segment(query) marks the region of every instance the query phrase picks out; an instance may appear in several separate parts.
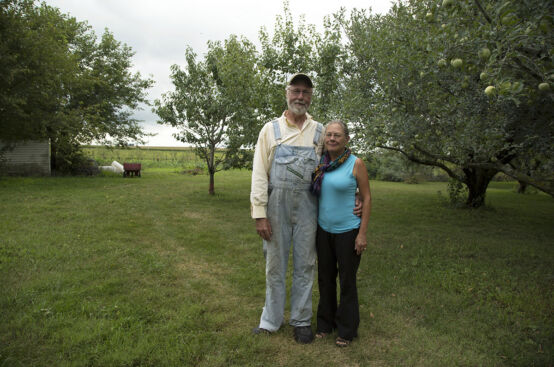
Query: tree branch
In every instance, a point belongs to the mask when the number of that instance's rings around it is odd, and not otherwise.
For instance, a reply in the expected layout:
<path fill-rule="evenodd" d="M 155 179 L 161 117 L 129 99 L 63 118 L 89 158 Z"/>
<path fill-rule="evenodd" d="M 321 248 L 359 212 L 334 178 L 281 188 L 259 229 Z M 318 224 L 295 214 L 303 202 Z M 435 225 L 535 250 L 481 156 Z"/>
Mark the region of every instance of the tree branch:
<path fill-rule="evenodd" d="M 410 154 L 399 148 L 390 147 L 386 146 L 376 146 L 379 148 L 396 151 L 401 153 L 405 156 L 411 161 L 421 164 L 425 165 L 438 167 L 442 169 L 451 177 L 459 181 L 466 183 L 466 179 L 458 175 L 452 170 L 444 164 L 435 160 L 428 160 L 419 158 L 414 155 Z"/>
<path fill-rule="evenodd" d="M 416 144 L 414 144 L 414 149 L 415 149 L 422 154 L 436 161 L 442 160 L 445 161 L 455 164 L 457 163 L 453 160 L 443 156 L 440 156 L 436 154 L 430 154 L 432 153 L 426 151 L 420 147 Z"/>
<path fill-rule="evenodd" d="M 482 13 L 489 24 L 492 24 L 492 20 L 486 12 L 482 6 L 482 5 L 479 0 L 474 0 L 475 3 L 481 12 Z"/>
<path fill-rule="evenodd" d="M 531 69 L 524 65 L 518 57 L 514 57 L 514 60 L 517 65 L 522 69 L 528 73 L 536 79 L 536 80 L 541 81 L 544 79 L 538 74 Z"/>

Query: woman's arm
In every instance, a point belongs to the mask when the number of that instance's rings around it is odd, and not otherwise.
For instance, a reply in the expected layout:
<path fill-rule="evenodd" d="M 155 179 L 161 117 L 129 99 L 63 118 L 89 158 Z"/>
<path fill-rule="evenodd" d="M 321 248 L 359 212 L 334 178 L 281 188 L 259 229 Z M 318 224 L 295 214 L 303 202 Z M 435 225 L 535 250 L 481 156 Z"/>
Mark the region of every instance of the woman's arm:
<path fill-rule="evenodd" d="M 371 210 L 371 195 L 367 170 L 363 162 L 360 158 L 357 158 L 354 167 L 353 174 L 358 184 L 360 198 L 363 204 L 362 209 L 361 222 L 359 232 L 355 242 L 355 248 L 358 255 L 362 253 L 367 246 L 367 231 Z"/>

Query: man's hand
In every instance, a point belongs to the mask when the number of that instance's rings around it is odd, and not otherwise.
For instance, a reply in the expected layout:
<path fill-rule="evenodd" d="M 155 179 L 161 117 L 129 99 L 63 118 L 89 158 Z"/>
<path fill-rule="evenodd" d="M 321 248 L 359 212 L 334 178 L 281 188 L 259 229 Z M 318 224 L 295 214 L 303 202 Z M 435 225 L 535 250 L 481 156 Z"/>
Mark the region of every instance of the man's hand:
<path fill-rule="evenodd" d="M 271 226 L 269 220 L 266 218 L 257 218 L 255 219 L 256 229 L 257 233 L 265 240 L 270 241 L 272 233 Z"/>
<path fill-rule="evenodd" d="M 356 193 L 355 198 L 355 206 L 353 212 L 353 214 L 357 215 L 359 217 L 363 216 L 362 215 L 363 202 L 360 200 L 359 195 L 360 194 Z"/>

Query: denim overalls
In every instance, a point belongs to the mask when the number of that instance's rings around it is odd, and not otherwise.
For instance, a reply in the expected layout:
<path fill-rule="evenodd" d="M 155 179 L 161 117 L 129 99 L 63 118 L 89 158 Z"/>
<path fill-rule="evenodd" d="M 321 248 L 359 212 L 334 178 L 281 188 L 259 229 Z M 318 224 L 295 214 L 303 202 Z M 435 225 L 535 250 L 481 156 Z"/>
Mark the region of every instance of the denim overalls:
<path fill-rule="evenodd" d="M 263 246 L 266 259 L 266 299 L 259 327 L 271 331 L 277 331 L 283 322 L 286 297 L 286 273 L 291 243 L 293 247 L 293 274 L 290 303 L 291 305 L 290 326 L 307 326 L 311 324 L 312 312 L 312 290 L 316 261 L 315 238 L 317 227 L 317 199 L 310 191 L 311 175 L 319 162 L 316 150 L 323 128 L 319 122 L 313 140 L 313 146 L 294 146 L 281 144 L 281 134 L 278 121 L 274 120 L 273 125 L 277 144 L 272 165 L 270 170 L 267 214 L 272 230 L 271 241 L 264 241 Z"/>

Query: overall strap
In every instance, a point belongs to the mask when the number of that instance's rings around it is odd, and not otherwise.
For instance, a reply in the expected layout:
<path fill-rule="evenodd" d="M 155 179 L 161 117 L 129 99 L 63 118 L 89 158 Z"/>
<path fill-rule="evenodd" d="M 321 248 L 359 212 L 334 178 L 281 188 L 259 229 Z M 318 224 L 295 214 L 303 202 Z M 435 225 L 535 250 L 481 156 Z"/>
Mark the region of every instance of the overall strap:
<path fill-rule="evenodd" d="M 280 145 L 281 141 L 281 134 L 279 126 L 279 120 L 277 119 L 273 121 L 272 122 L 274 130 L 274 134 L 277 145 Z"/>
<path fill-rule="evenodd" d="M 318 146 L 321 134 L 323 130 L 323 126 L 321 123 L 317 122 L 316 131 L 314 135 L 314 139 L 313 142 L 315 146 Z"/>

